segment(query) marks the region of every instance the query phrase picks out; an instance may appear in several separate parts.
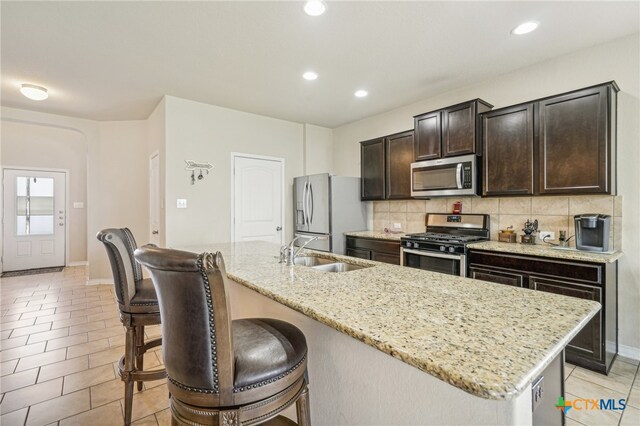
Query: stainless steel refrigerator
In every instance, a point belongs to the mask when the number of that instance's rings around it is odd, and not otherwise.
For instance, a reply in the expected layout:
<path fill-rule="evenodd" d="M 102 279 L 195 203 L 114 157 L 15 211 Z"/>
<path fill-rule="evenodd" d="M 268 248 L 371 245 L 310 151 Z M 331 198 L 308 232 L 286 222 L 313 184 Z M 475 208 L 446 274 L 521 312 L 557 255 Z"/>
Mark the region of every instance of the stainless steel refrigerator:
<path fill-rule="evenodd" d="M 360 201 L 360 178 L 334 176 L 327 173 L 304 176 L 295 178 L 293 191 L 294 199 L 295 236 L 314 236 L 329 237 L 311 242 L 306 247 L 318 250 L 341 254 L 345 254 L 345 239 L 344 232 L 366 230 L 368 219 L 366 204 Z M 307 240 L 303 238 L 297 241 L 298 246 L 304 244 Z"/>

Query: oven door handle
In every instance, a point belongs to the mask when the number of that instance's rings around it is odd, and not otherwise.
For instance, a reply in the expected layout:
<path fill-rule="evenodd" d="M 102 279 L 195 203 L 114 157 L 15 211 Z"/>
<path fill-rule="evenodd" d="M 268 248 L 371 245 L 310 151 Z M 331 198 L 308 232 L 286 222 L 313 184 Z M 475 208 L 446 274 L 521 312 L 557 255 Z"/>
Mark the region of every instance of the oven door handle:
<path fill-rule="evenodd" d="M 402 252 L 405 253 L 413 254 L 421 256 L 433 257 L 449 259 L 458 259 L 465 255 L 461 254 L 448 254 L 430 251 L 421 251 L 401 248 Z"/>

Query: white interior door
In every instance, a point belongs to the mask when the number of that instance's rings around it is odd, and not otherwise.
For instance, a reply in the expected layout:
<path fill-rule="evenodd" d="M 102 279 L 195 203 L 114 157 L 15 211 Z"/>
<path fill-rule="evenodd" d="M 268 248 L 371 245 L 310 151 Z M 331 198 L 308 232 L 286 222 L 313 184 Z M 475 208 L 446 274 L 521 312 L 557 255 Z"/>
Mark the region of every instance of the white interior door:
<path fill-rule="evenodd" d="M 150 158 L 149 169 L 149 191 L 150 195 L 149 204 L 149 236 L 148 241 L 156 245 L 160 246 L 160 211 L 161 207 L 160 203 L 159 160 L 159 154 L 156 154 Z"/>
<path fill-rule="evenodd" d="M 4 199 L 3 218 L 4 233 L 3 248 L 3 271 L 12 271 L 65 265 L 66 227 L 66 174 L 62 172 L 55 172 L 9 169 L 4 169 L 3 182 Z"/>
<path fill-rule="evenodd" d="M 234 196 L 233 241 L 263 240 L 279 244 L 283 244 L 283 186 L 284 164 L 283 160 L 234 155 L 233 160 L 233 188 Z"/>

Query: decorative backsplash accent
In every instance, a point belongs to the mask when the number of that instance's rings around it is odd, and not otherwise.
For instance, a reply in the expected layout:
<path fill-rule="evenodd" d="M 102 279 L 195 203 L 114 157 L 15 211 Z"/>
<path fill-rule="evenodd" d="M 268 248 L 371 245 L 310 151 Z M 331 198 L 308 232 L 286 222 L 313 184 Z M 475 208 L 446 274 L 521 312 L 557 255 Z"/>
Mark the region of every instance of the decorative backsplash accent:
<path fill-rule="evenodd" d="M 485 198 L 475 197 L 441 198 L 426 200 L 388 201 L 373 201 L 373 231 L 382 231 L 386 228 L 394 230 L 394 223 L 400 223 L 402 232 L 412 233 L 425 231 L 425 213 L 450 213 L 455 202 L 462 201 L 462 213 L 478 213 L 489 214 L 491 218 L 491 240 L 498 240 L 498 230 L 512 226 L 521 236 L 523 226 L 527 219 L 537 219 L 539 223 L 538 230 L 555 232 L 556 241 L 560 230 L 566 231 L 568 236 L 574 235 L 573 215 L 587 213 L 607 214 L 613 216 L 610 246 L 617 250 L 621 249 L 622 233 L 622 196 L 547 196 L 538 197 Z M 571 238 L 571 246 L 575 240 Z"/>

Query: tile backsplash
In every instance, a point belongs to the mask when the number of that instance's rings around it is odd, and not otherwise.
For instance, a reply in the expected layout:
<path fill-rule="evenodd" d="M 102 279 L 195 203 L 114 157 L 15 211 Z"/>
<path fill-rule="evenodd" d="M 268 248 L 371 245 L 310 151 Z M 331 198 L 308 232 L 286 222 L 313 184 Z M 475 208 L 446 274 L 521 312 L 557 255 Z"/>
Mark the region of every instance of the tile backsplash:
<path fill-rule="evenodd" d="M 612 216 L 612 226 L 609 246 L 620 250 L 622 234 L 621 229 L 622 196 L 546 196 L 537 197 L 484 198 L 476 197 L 442 198 L 426 200 L 391 201 L 373 201 L 373 231 L 382 231 L 386 228 L 394 229 L 394 224 L 399 223 L 403 232 L 412 233 L 425 231 L 425 213 L 451 213 L 454 202 L 461 201 L 463 206 L 462 213 L 478 213 L 489 214 L 491 218 L 491 240 L 497 240 L 499 230 L 512 226 L 521 236 L 525 221 L 537 219 L 539 223 L 538 230 L 554 232 L 557 240 L 560 230 L 566 231 L 569 236 L 574 235 L 574 225 L 573 216 L 577 214 L 590 213 L 607 214 Z M 574 239 L 570 239 L 573 246 Z"/>

